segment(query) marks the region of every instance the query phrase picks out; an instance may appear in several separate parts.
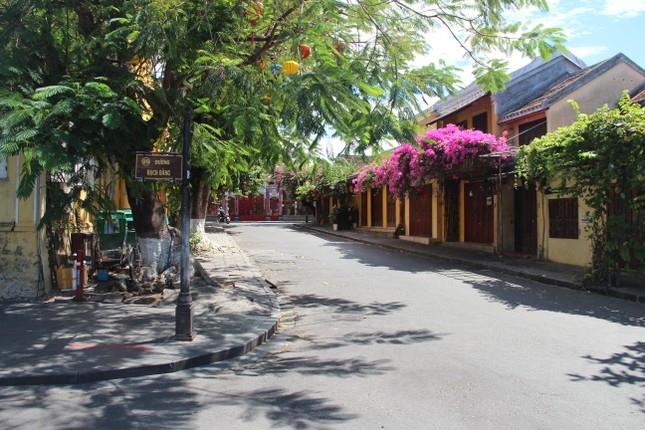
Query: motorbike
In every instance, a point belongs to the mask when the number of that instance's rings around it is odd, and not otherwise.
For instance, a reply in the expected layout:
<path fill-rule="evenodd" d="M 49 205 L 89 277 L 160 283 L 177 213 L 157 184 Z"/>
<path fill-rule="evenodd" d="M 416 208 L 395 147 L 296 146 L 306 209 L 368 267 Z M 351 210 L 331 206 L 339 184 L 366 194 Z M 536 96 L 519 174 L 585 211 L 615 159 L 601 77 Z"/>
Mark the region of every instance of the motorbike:
<path fill-rule="evenodd" d="M 224 223 L 229 224 L 230 222 L 230 218 L 228 214 L 226 214 L 220 213 L 218 216 L 218 222 L 220 223 Z"/>

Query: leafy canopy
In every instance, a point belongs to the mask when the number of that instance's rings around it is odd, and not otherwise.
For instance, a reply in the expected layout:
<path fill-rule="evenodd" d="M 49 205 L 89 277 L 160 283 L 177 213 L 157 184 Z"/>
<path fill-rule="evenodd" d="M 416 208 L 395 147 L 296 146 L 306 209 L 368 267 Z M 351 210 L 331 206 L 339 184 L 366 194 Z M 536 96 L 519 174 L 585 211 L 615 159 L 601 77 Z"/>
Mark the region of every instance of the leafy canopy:
<path fill-rule="evenodd" d="M 289 0 L 285 1 L 229 0 L 108 0 L 92 1 L 4 0 L 0 6 L 0 155 L 25 154 L 20 196 L 28 196 L 39 173 L 46 170 L 62 173 L 71 189 L 84 188 L 89 201 L 98 202 L 101 192 L 90 179 L 116 166 L 132 188 L 154 192 L 152 184 L 133 184 L 134 151 L 166 150 L 178 152 L 183 143 L 184 112 L 187 107 L 193 119 L 192 164 L 209 172 L 203 178 L 213 187 L 234 183 L 233 179 L 256 165 L 269 169 L 281 161 L 302 160 L 316 154 L 319 143 L 330 130 L 351 149 L 359 152 L 378 147 L 383 139 L 402 141 L 414 139 L 419 97 L 443 96 L 457 89 L 456 69 L 438 59 L 432 60 L 432 39 L 426 39 L 426 31 L 441 28 L 449 29 L 476 66 L 476 79 L 485 89 L 500 89 L 507 78 L 504 57 L 514 50 L 530 56 L 545 55 L 562 48 L 562 31 L 506 20 L 507 11 L 531 7 L 548 8 L 544 0 L 424 0 L 411 2 L 396 0 Z M 297 60 L 301 69 L 291 76 L 279 69 L 286 60 Z M 61 211 L 78 197 L 77 193 L 49 207 Z M 415 68 L 412 64 L 428 54 L 428 64 Z M 302 45 L 309 47 L 309 55 L 305 56 Z"/>

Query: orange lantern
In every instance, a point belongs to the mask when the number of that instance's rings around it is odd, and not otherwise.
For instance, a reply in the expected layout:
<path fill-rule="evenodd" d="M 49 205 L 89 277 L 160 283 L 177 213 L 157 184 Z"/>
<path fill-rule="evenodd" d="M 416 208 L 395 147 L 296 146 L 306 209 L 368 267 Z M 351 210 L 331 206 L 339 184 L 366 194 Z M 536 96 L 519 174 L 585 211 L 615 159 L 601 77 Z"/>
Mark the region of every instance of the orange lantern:
<path fill-rule="evenodd" d="M 292 60 L 290 60 L 283 63 L 282 68 L 285 74 L 289 75 L 298 73 L 299 69 L 299 64 Z"/>

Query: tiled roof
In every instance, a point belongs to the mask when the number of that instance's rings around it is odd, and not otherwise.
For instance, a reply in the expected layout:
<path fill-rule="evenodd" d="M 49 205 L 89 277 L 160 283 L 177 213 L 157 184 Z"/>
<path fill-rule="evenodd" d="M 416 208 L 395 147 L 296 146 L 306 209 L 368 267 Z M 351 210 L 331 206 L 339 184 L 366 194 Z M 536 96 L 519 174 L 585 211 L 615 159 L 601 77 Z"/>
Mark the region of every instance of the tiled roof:
<path fill-rule="evenodd" d="M 635 90 L 631 98 L 632 103 L 637 103 L 643 105 L 645 105 L 645 83 L 643 83 L 640 87 Z"/>
<path fill-rule="evenodd" d="M 424 111 L 419 117 L 419 119 L 425 118 L 433 122 L 458 111 L 490 93 L 480 88 L 476 82 L 473 82 L 455 95 L 439 101 Z M 518 82 L 522 82 L 525 78 L 539 73 L 548 64 L 557 59 L 564 59 L 578 69 L 583 68 L 585 64 L 570 54 L 557 53 L 550 60 L 546 61 L 540 58 L 535 59 L 530 63 L 510 73 L 511 80 L 508 82 L 509 88 Z"/>
<path fill-rule="evenodd" d="M 504 115 L 499 120 L 499 124 L 547 109 L 555 102 L 561 99 L 596 78 L 610 69 L 620 62 L 626 62 L 645 73 L 642 69 L 623 54 L 619 53 L 613 57 L 582 70 L 554 86 L 540 96 L 526 104 L 520 108 Z"/>

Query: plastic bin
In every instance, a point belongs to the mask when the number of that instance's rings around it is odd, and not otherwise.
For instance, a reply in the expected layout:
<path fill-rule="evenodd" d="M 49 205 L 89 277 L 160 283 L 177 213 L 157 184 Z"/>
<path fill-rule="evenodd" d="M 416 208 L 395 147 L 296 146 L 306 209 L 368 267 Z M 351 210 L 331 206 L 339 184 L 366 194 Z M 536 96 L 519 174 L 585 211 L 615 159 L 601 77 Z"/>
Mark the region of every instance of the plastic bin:
<path fill-rule="evenodd" d="M 123 209 L 116 211 L 121 214 L 125 217 L 125 226 L 126 230 L 125 241 L 128 244 L 135 245 L 136 239 L 133 217 L 131 209 Z"/>
<path fill-rule="evenodd" d="M 117 212 L 113 213 L 100 215 L 96 220 L 99 239 L 101 249 L 104 250 L 118 248 L 122 247 L 127 234 L 127 227 L 125 214 Z"/>

